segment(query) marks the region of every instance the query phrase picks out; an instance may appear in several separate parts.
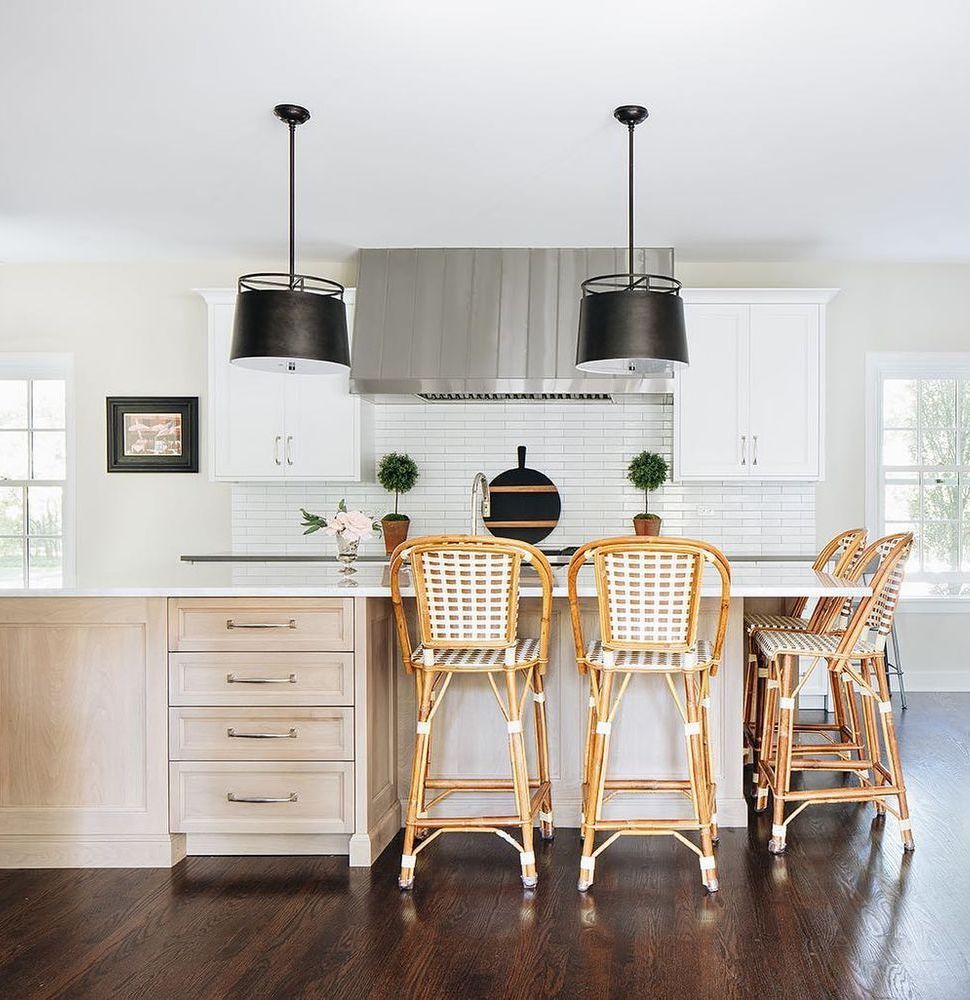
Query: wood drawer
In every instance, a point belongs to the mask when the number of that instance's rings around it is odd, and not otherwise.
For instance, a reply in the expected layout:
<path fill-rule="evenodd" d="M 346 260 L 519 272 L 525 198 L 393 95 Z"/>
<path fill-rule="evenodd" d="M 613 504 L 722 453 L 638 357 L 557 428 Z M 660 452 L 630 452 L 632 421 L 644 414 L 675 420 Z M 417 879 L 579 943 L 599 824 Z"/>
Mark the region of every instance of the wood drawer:
<path fill-rule="evenodd" d="M 203 708 L 185 707 L 170 709 L 169 726 L 170 756 L 171 760 L 353 760 L 353 708 Z"/>
<path fill-rule="evenodd" d="M 268 651 L 285 650 L 304 651 L 349 650 L 353 648 L 353 599 L 323 598 L 185 598 L 169 600 L 169 649 L 173 651 L 226 651 L 239 650 Z"/>
<path fill-rule="evenodd" d="M 354 829 L 353 764 L 336 762 L 197 762 L 184 761 L 170 763 L 170 831 L 178 833 L 349 833 Z M 246 798 L 276 801 L 239 801 Z"/>
<path fill-rule="evenodd" d="M 169 653 L 169 704 L 176 706 L 253 706 L 352 705 L 354 701 L 354 658 L 352 652 L 328 652 L 318 653 L 284 652 L 261 653 L 255 652 Z"/>

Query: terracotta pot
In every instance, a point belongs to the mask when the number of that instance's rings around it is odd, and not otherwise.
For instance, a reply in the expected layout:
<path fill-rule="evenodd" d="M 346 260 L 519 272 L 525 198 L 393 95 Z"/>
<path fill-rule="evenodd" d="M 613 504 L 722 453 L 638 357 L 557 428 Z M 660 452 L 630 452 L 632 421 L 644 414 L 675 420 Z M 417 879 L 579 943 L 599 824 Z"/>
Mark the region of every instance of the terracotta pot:
<path fill-rule="evenodd" d="M 658 536 L 660 532 L 662 521 L 659 517 L 652 517 L 646 518 L 638 517 L 633 519 L 633 523 L 636 534 L 642 536 Z"/>
<path fill-rule="evenodd" d="M 381 521 L 386 554 L 391 555 L 397 546 L 407 539 L 410 522 L 409 518 L 388 520 L 386 518 Z"/>

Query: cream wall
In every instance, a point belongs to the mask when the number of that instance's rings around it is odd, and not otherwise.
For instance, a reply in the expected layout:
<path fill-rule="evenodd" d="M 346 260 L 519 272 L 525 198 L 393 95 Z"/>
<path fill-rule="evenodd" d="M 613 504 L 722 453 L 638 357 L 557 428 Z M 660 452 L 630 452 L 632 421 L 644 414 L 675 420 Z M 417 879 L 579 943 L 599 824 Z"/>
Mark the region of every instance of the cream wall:
<path fill-rule="evenodd" d="M 227 578 L 226 568 L 180 564 L 181 553 L 230 550 L 230 486 L 209 482 L 205 446 L 206 313 L 203 301 L 190 290 L 197 287 L 231 287 L 238 274 L 266 267 L 264 262 L 211 262 L 0 265 L 0 352 L 68 352 L 74 354 L 76 406 L 76 556 L 78 586 L 161 585 L 172 583 L 215 584 Z M 105 470 L 105 397 L 114 395 L 197 395 L 201 397 L 201 461 L 199 474 L 108 474 Z M 316 264 L 316 272 L 343 278 L 347 271 L 341 266 Z"/>
<path fill-rule="evenodd" d="M 677 266 L 678 277 L 688 285 L 722 287 L 840 287 L 827 312 L 826 361 L 826 476 L 816 489 L 816 524 L 819 543 L 844 527 L 865 524 L 865 417 L 864 376 L 865 354 L 870 351 L 970 351 L 970 264 L 772 263 L 682 263 Z M 932 690 L 970 690 L 970 613 L 933 614 L 905 609 L 897 620 L 908 687 Z"/>

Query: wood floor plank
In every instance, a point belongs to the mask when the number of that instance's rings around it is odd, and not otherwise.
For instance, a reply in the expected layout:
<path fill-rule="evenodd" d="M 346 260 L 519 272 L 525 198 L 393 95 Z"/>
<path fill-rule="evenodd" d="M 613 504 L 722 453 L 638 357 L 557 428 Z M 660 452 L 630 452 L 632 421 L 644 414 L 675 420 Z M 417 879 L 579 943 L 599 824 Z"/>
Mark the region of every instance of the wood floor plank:
<path fill-rule="evenodd" d="M 769 855 L 770 818 L 751 813 L 748 830 L 723 830 L 717 856 L 722 890 L 712 898 L 703 891 L 694 855 L 672 840 L 622 838 L 599 858 L 593 890 L 577 893 L 579 831 L 559 830 L 553 845 L 537 844 L 538 890 L 522 891 L 515 852 L 494 836 L 462 834 L 439 838 L 422 857 L 413 893 L 397 890 L 398 841 L 369 870 L 349 869 L 344 858 L 190 858 L 172 870 L 0 871 L 0 995 L 26 1000 L 53 997 L 90 998 L 368 998 L 529 997 L 601 1000 L 606 997 L 782 998 L 855 1000 L 862 997 L 967 1000 L 970 994 L 970 803 L 950 790 L 970 780 L 970 695 L 912 694 L 910 711 L 898 714 L 901 745 L 909 785 L 917 853 L 904 855 L 894 819 L 875 822 L 872 807 L 847 804 L 808 809 L 792 824 L 786 856 Z"/>

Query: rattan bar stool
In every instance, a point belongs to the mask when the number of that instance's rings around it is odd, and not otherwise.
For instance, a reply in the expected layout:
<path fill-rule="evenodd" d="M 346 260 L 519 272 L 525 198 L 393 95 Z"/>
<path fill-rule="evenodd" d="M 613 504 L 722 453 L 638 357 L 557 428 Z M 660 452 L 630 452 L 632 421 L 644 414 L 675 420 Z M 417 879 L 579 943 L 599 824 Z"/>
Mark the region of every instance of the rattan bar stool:
<path fill-rule="evenodd" d="M 709 729 L 710 683 L 721 658 L 730 600 L 730 567 L 724 556 L 710 545 L 689 539 L 627 536 L 590 542 L 580 547 L 570 561 L 567 582 L 577 660 L 580 671 L 588 674 L 591 693 L 583 771 L 582 851 L 578 888 L 583 892 L 593 884 L 596 858 L 618 838 L 627 835 L 668 835 L 677 838 L 699 856 L 702 881 L 710 893 L 719 889 L 713 846 L 716 839 L 716 795 Z M 611 731 L 620 705 L 634 674 L 662 676 L 683 721 L 688 763 L 687 779 L 640 779 L 610 780 L 606 775 Z M 692 804 L 693 818 L 649 819 L 604 819 L 603 806 L 617 794 L 633 792 L 682 793 Z M 714 641 L 696 638 L 704 564 L 714 565 L 720 577 L 720 610 Z M 584 637 L 578 597 L 578 572 L 590 561 L 594 568 L 600 620 L 600 639 L 589 643 Z M 691 831 L 699 832 L 699 846 L 684 835 Z M 609 835 L 596 847 L 596 835 L 601 832 Z M 683 698 L 677 694 L 677 680 L 683 685 Z"/>
<path fill-rule="evenodd" d="M 471 536 L 424 536 L 404 543 L 395 550 L 390 563 L 391 596 L 404 664 L 415 677 L 417 709 L 416 738 L 399 881 L 402 890 L 413 886 L 417 856 L 443 832 L 476 831 L 495 833 L 519 851 L 523 886 L 535 887 L 537 875 L 533 845 L 533 825 L 538 815 L 542 839 L 553 839 L 553 820 L 543 674 L 547 665 L 553 576 L 548 561 L 536 547 L 518 541 Z M 429 773 L 433 720 L 455 675 L 485 673 L 506 723 L 512 778 L 433 778 Z M 432 817 L 428 810 L 456 792 L 508 791 L 514 794 L 515 814 L 491 816 Z M 522 562 L 532 565 L 542 590 L 539 638 L 518 637 L 519 578 Z M 523 729 L 523 710 L 530 691 L 534 707 L 538 778 L 529 778 Z M 413 647 L 401 594 L 401 571 L 409 565 L 416 595 L 418 644 Z M 521 830 L 521 843 L 506 831 L 509 827 Z"/>
<path fill-rule="evenodd" d="M 744 626 L 748 644 L 744 690 L 743 727 L 745 754 L 745 762 L 754 764 L 759 748 L 767 673 L 767 668 L 758 664 L 753 645 L 754 636 L 760 631 L 826 631 L 838 624 L 845 614 L 849 603 L 847 598 L 823 598 L 817 602 L 810 616 L 805 615 L 809 598 L 801 597 L 796 599 L 785 615 L 761 614 L 749 614 L 744 617 Z M 821 549 L 811 567 L 817 572 L 828 572 L 839 578 L 851 577 L 857 569 L 861 574 L 860 558 L 863 552 L 867 533 L 864 528 L 850 529 L 835 536 Z M 838 718 L 840 711 L 840 701 L 833 690 L 833 704 Z"/>
<path fill-rule="evenodd" d="M 773 797 L 773 826 L 769 849 L 775 854 L 784 852 L 788 825 L 810 804 L 830 802 L 874 802 L 878 815 L 890 810 L 899 818 L 904 849 L 914 849 L 905 785 L 896 738 L 885 660 L 886 640 L 890 633 L 913 536 L 909 533 L 887 536 L 866 549 L 863 566 L 877 556 L 880 564 L 872 580 L 872 595 L 862 598 L 844 632 L 757 632 L 754 641 L 759 660 L 768 665 L 769 675 L 758 771 L 759 805 L 769 790 Z M 835 681 L 833 685 L 846 705 L 850 727 L 848 737 L 831 738 L 830 727 L 812 726 L 823 741 L 811 746 L 793 742 L 798 693 L 815 668 L 824 660 Z M 860 785 L 812 789 L 792 789 L 791 776 L 796 771 L 837 772 L 854 774 Z M 798 676 L 799 657 L 812 658 L 810 668 Z M 786 803 L 797 806 L 786 818 Z"/>

